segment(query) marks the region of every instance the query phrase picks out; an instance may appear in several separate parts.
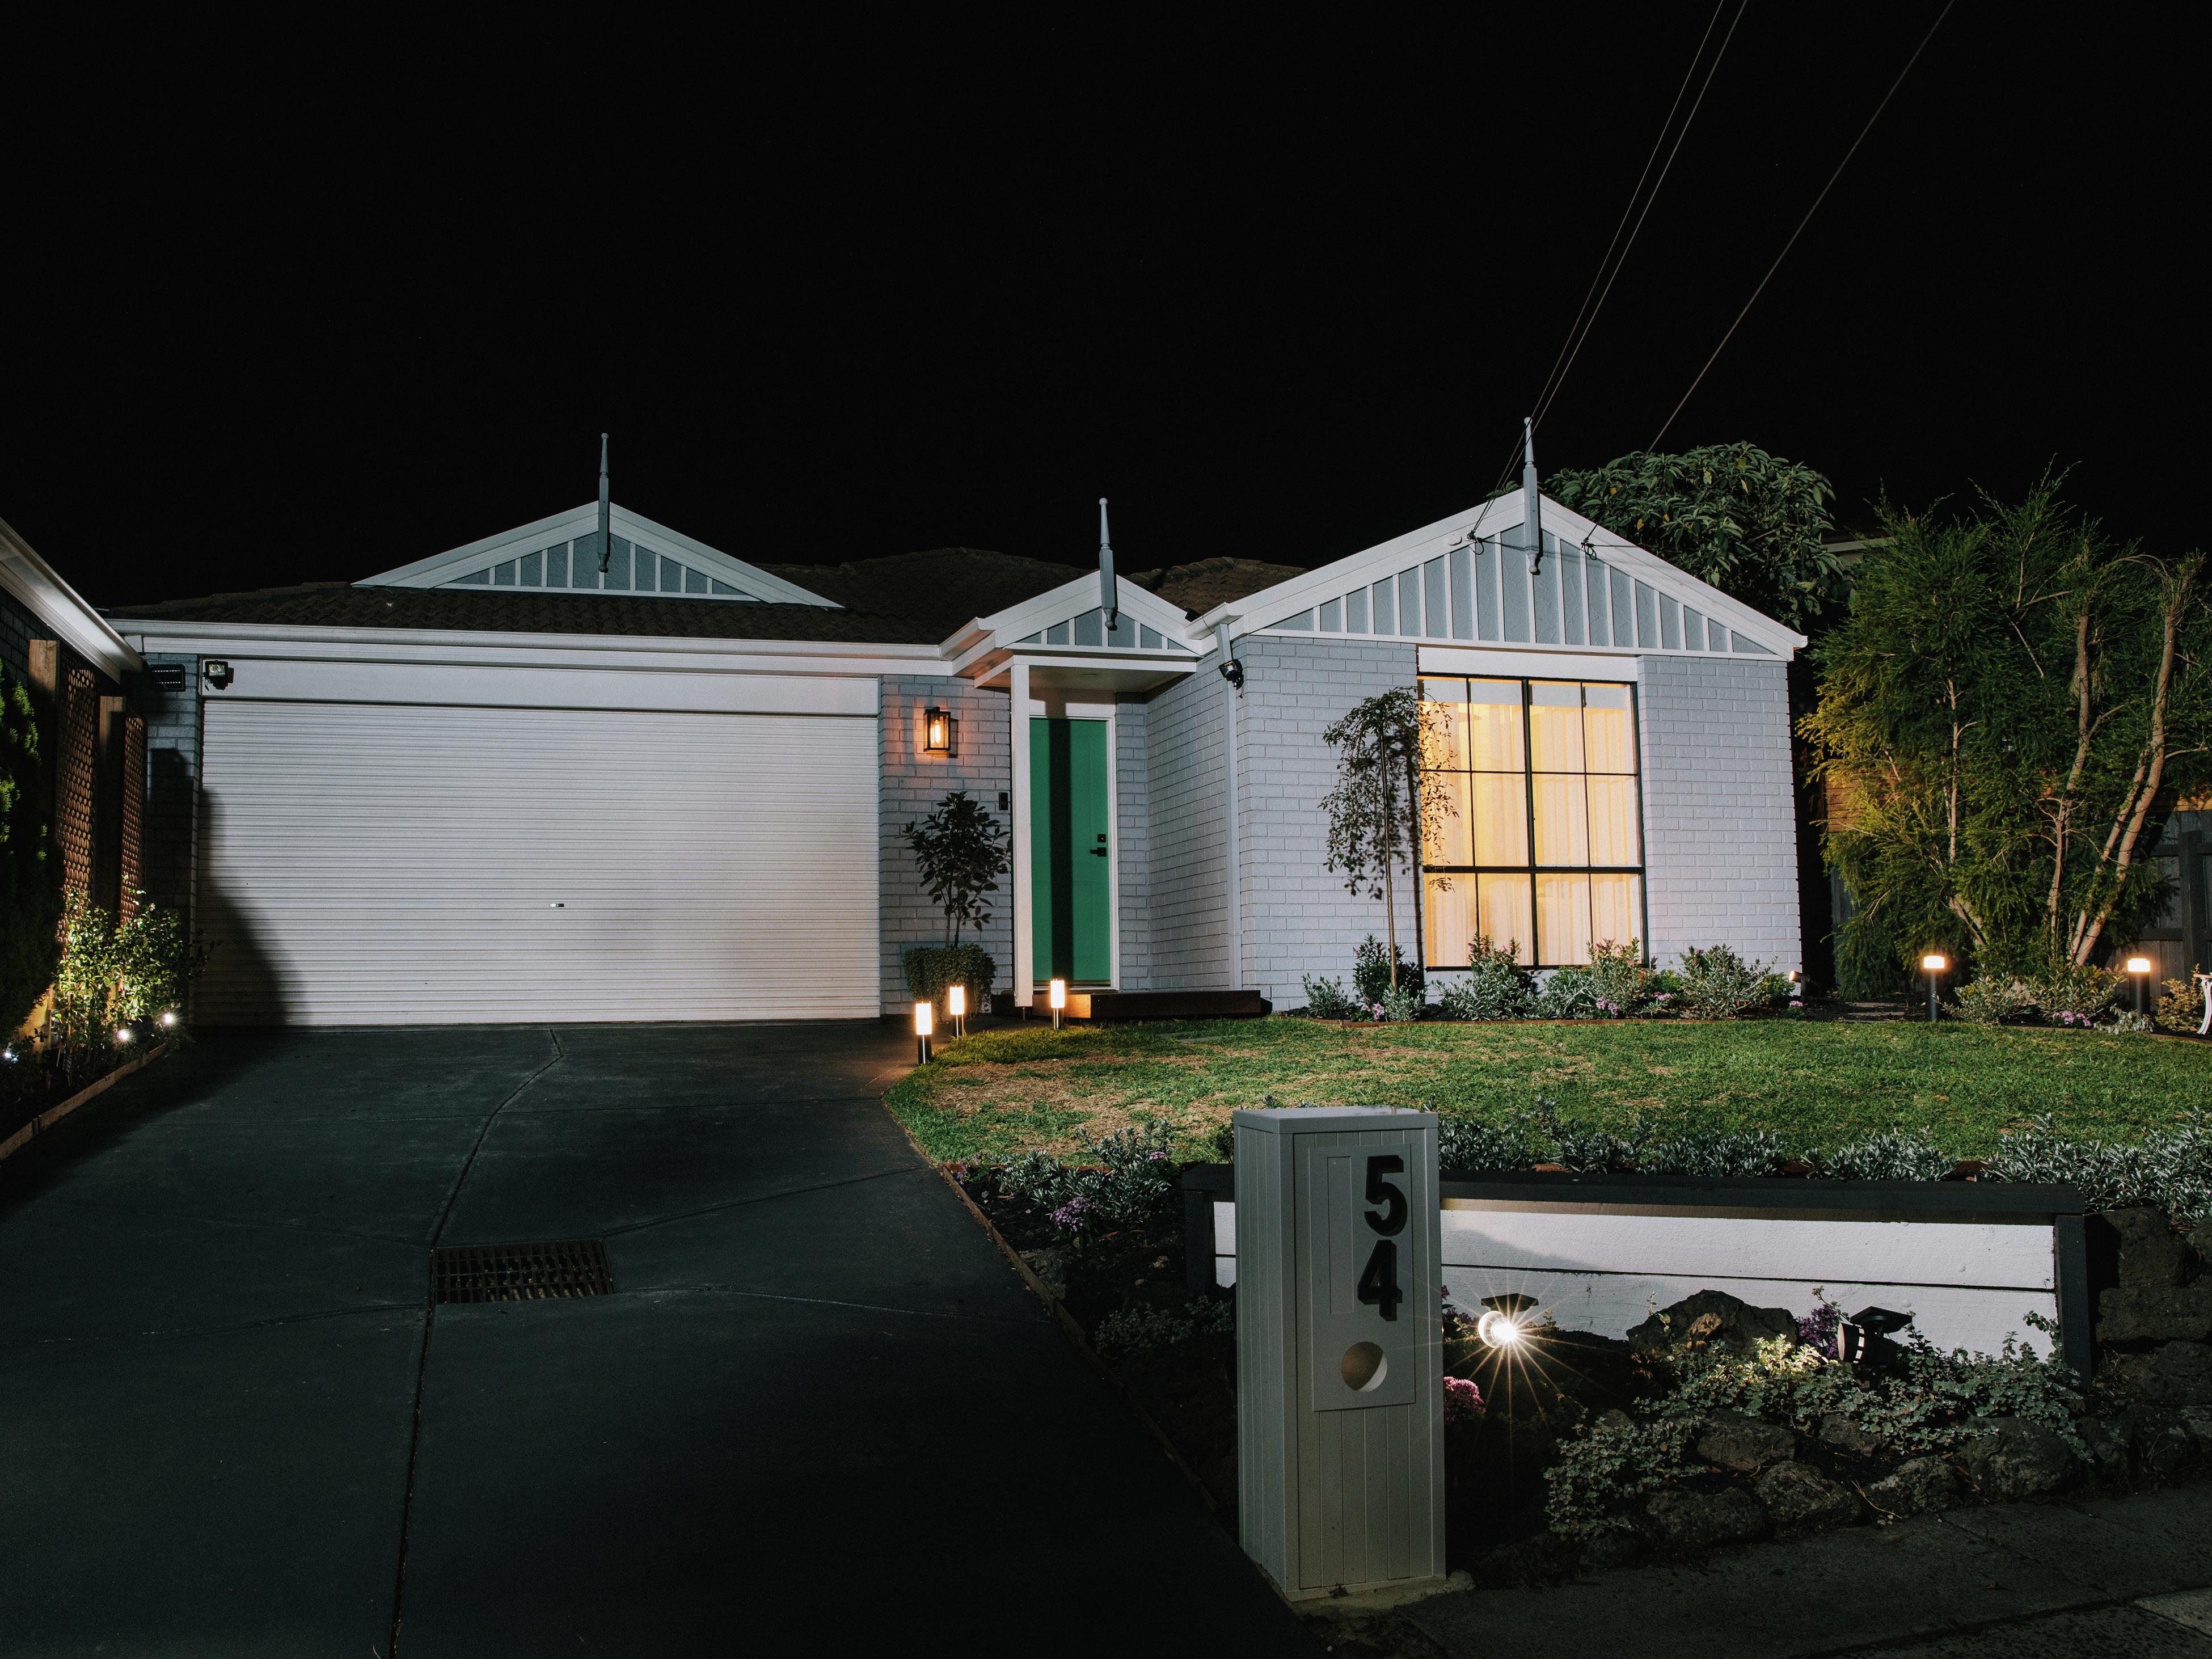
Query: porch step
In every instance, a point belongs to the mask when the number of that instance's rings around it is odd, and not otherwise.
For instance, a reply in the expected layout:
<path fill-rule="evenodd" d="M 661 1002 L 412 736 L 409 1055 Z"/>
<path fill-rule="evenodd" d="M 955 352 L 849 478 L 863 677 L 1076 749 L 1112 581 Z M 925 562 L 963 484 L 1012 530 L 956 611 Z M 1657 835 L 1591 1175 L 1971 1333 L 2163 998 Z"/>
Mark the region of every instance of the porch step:
<path fill-rule="evenodd" d="M 1066 1014 L 1070 1018 L 1092 1020 L 1188 1019 L 1261 1017 L 1272 1012 L 1272 1004 L 1257 991 L 1152 991 L 1143 992 L 1069 990 Z M 1050 1018 L 1048 994 L 1039 992 L 1033 1001 L 1032 1015 Z"/>

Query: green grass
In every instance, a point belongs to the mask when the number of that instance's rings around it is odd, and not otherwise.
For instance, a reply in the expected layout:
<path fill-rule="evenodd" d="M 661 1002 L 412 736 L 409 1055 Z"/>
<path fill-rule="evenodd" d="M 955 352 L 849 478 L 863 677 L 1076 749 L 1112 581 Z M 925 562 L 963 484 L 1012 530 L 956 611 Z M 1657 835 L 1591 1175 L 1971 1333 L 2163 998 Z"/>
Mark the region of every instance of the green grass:
<path fill-rule="evenodd" d="M 1919 1130 L 1959 1157 L 1988 1153 L 2003 1132 L 2045 1116 L 2075 1138 L 2126 1141 L 2172 1123 L 2181 1110 L 2207 1103 L 2212 1046 L 2143 1036 L 1917 1023 L 1838 1024 L 1772 1020 L 1711 1024 L 1633 1022 L 1344 1027 L 1304 1020 L 1274 1018 L 1066 1030 L 1019 1029 L 978 1034 L 939 1049 L 938 1059 L 892 1089 L 886 1103 L 933 1158 L 996 1161 L 1035 1146 L 1061 1154 L 1076 1149 L 1079 1134 L 1163 1118 L 1194 1148 L 1234 1109 L 1264 1103 L 1423 1106 L 1494 1119 L 1547 1096 L 1565 1115 L 1620 1127 L 1638 1115 L 1668 1133 L 1694 1129 L 1770 1129 L 1809 1150 L 1834 1146 L 1875 1130 Z"/>

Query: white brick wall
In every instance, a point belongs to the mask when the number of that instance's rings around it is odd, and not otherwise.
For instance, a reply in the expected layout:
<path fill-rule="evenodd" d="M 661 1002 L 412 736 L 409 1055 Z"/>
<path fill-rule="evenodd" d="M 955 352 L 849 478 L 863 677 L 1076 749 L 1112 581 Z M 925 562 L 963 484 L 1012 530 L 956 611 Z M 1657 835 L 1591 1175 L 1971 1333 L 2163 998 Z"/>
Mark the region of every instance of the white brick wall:
<path fill-rule="evenodd" d="M 1224 683 L 1214 671 L 1218 656 L 1209 656 L 1195 672 L 1160 692 L 1144 709 L 1151 777 L 1147 805 L 1150 852 L 1146 979 L 1126 981 L 1130 988 L 1231 989 L 1224 731 Z"/>
<path fill-rule="evenodd" d="M 1011 791 L 1010 699 L 1004 694 L 979 690 L 963 680 L 902 675 L 882 679 L 879 731 L 883 757 L 879 788 L 882 992 L 885 1013 L 902 1014 L 910 1007 L 902 977 L 902 951 L 909 945 L 944 942 L 944 915 L 925 892 L 902 831 L 956 789 L 965 789 L 1004 825 L 1009 815 L 999 811 L 999 795 Z M 998 964 L 995 990 L 1010 989 L 1012 959 L 1011 876 L 1000 878 L 999 891 L 988 896 L 992 914 L 980 940 Z M 923 713 L 932 704 L 947 708 L 959 720 L 958 754 L 951 757 L 924 753 Z"/>
<path fill-rule="evenodd" d="M 1719 943 L 1784 970 L 1802 965 L 1791 757 L 1784 664 L 1773 660 L 1656 656 L 1641 659 L 1638 698 L 1643 766 L 1650 952 L 1660 965 L 1671 967 L 1684 949 Z"/>
<path fill-rule="evenodd" d="M 1127 990 L 1151 988 L 1151 915 L 1152 878 L 1147 708 L 1143 703 L 1126 698 L 1117 702 L 1115 774 L 1117 820 L 1114 839 L 1119 896 L 1120 986 Z"/>
<path fill-rule="evenodd" d="M 1255 637 L 1237 643 L 1247 676 L 1239 710 L 1240 837 L 1244 894 L 1245 981 L 1284 1009 L 1304 1005 L 1304 976 L 1341 977 L 1349 989 L 1354 951 L 1369 934 L 1388 939 L 1383 902 L 1347 892 L 1341 878 L 1326 870 L 1328 821 L 1321 803 L 1335 784 L 1334 753 L 1321 734 L 1360 701 L 1415 680 L 1415 647 L 1409 643 Z M 1396 884 L 1399 947 L 1409 960 L 1414 958 L 1415 882 L 1401 869 Z"/>

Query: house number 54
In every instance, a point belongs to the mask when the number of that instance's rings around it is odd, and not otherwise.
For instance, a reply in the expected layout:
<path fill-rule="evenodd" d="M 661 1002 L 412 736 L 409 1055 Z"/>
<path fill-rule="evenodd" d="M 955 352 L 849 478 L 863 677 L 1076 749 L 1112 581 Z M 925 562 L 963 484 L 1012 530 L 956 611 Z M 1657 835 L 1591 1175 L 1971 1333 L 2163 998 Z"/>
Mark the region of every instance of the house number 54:
<path fill-rule="evenodd" d="M 1367 1225 L 1377 1237 L 1358 1285 L 1358 1299 L 1362 1304 L 1378 1305 L 1382 1320 L 1395 1322 L 1403 1294 L 1398 1281 L 1395 1236 L 1403 1231 L 1409 1212 L 1403 1188 L 1384 1178 L 1392 1175 L 1402 1175 L 1405 1166 L 1401 1155 L 1374 1155 L 1366 1159 L 1365 1200 L 1368 1204 L 1382 1206 L 1379 1212 L 1371 1208 L 1364 1213 Z"/>

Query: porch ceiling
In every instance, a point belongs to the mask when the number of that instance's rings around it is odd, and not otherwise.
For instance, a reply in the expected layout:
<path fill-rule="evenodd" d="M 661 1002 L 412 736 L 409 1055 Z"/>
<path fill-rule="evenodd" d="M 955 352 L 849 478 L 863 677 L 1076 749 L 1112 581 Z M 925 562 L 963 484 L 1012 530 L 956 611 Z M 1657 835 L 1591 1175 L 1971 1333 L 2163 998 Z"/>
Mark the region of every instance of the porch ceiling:
<path fill-rule="evenodd" d="M 1031 696 L 1048 690 L 1139 694 L 1156 690 L 1190 674 L 1198 665 L 1188 654 L 1150 653 L 1123 649 L 1090 651 L 1056 649 L 1048 653 L 1012 651 L 980 665 L 975 683 L 988 689 L 1011 690 L 1012 662 L 1018 658 L 1027 664 Z"/>

